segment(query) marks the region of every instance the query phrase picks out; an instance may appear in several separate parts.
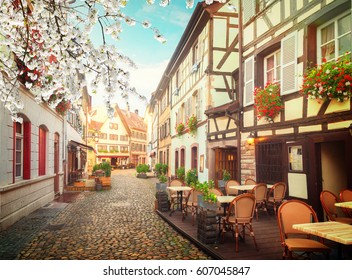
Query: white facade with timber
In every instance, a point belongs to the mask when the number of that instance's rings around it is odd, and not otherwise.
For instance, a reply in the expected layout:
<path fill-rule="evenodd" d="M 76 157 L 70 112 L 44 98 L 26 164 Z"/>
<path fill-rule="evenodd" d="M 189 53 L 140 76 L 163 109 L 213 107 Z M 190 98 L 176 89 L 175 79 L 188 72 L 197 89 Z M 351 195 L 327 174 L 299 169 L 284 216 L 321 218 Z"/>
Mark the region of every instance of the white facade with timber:
<path fill-rule="evenodd" d="M 239 115 L 242 135 L 241 162 L 242 182 L 248 174 L 252 174 L 257 181 L 271 183 L 282 181 L 288 183 L 288 196 L 305 200 L 314 207 L 322 218 L 322 211 L 319 198 L 321 190 L 329 190 L 338 195 L 341 189 L 352 187 L 352 137 L 347 130 L 352 121 L 351 99 L 341 102 L 334 100 L 323 102 L 308 99 L 299 92 L 305 69 L 311 64 L 320 64 L 323 58 L 334 59 L 351 50 L 351 1 L 337 0 L 263 1 L 247 0 L 241 2 L 242 7 L 241 50 L 242 69 L 241 100 L 244 111 Z M 253 103 L 253 91 L 256 86 L 262 86 L 273 80 L 280 82 L 283 109 L 279 115 L 270 123 L 262 119 L 258 120 Z M 249 147 L 245 140 L 251 131 L 256 134 L 255 144 Z"/>

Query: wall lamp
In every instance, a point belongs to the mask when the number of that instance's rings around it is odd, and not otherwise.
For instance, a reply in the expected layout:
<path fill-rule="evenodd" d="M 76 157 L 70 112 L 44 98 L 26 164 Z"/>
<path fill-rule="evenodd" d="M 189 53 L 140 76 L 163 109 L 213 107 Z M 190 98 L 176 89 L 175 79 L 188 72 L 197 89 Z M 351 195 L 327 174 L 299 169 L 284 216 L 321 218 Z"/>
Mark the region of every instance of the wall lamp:
<path fill-rule="evenodd" d="M 247 138 L 247 143 L 250 145 L 254 144 L 254 141 L 257 135 L 256 136 L 256 132 L 253 131 L 252 130 Z"/>

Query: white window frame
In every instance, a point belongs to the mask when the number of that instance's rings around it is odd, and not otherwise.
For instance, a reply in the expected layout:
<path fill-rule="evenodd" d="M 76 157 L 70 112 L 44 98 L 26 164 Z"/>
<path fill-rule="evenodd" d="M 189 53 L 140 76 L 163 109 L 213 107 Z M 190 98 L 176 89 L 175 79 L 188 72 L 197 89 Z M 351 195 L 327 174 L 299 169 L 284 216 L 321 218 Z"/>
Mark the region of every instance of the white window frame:
<path fill-rule="evenodd" d="M 346 12 L 325 23 L 317 28 L 317 64 L 321 64 L 323 57 L 322 58 L 321 48 L 322 44 L 321 39 L 321 30 L 331 24 L 334 23 L 334 32 L 335 56 L 332 60 L 336 59 L 340 57 L 338 53 L 339 52 L 338 47 L 338 41 L 340 37 L 341 37 L 347 34 L 346 33 L 342 35 L 339 37 L 338 34 L 338 20 L 342 19 L 344 17 L 350 15 L 351 17 L 351 12 Z M 350 33 L 352 32 L 351 30 Z"/>
<path fill-rule="evenodd" d="M 21 128 L 21 133 L 17 133 L 17 127 L 15 128 L 16 130 L 15 149 L 15 171 L 14 169 L 16 179 L 22 179 L 23 177 L 23 156 L 24 156 L 23 152 L 24 132 L 24 125 L 20 123 L 15 123 L 15 125 L 20 124 Z M 20 145 L 20 150 L 17 149 L 17 140 L 20 140 L 21 144 Z M 20 162 L 17 162 L 17 153 L 20 153 Z M 17 174 L 17 167 L 20 166 L 20 175 Z"/>
<path fill-rule="evenodd" d="M 267 59 L 272 56 L 274 56 L 274 78 L 273 82 L 277 82 L 280 83 L 281 81 L 281 75 L 279 80 L 276 76 L 277 70 L 277 68 L 280 67 L 280 76 L 281 74 L 281 60 L 279 65 L 277 62 L 277 54 L 280 53 L 280 60 L 281 58 L 281 49 L 279 49 L 271 53 L 265 57 L 264 58 L 264 85 L 268 82 L 267 77 L 267 70 L 268 72 L 267 63 Z"/>

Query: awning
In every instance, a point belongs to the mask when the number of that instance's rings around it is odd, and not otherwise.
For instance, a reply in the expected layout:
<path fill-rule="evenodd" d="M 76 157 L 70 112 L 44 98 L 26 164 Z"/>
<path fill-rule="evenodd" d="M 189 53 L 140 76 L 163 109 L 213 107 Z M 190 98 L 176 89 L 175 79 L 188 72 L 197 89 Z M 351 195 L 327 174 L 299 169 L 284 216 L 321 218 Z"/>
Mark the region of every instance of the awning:
<path fill-rule="evenodd" d="M 94 148 L 92 146 L 86 145 L 82 143 L 72 140 L 70 140 L 69 143 L 69 145 L 78 146 L 82 147 L 80 148 L 88 149 L 94 151 Z"/>
<path fill-rule="evenodd" d="M 154 157 L 156 154 L 156 152 L 151 152 L 149 156 L 152 157 Z"/>

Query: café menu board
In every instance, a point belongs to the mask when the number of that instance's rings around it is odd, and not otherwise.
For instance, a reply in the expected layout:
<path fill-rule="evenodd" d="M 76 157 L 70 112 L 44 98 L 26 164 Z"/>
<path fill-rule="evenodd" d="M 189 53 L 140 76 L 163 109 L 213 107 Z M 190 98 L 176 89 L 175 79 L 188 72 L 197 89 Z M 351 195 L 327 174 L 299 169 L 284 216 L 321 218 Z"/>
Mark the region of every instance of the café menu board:
<path fill-rule="evenodd" d="M 289 170 L 291 171 L 298 172 L 302 172 L 303 170 L 303 163 L 302 146 L 300 145 L 296 145 L 298 146 L 289 146 L 288 150 L 289 158 Z"/>

